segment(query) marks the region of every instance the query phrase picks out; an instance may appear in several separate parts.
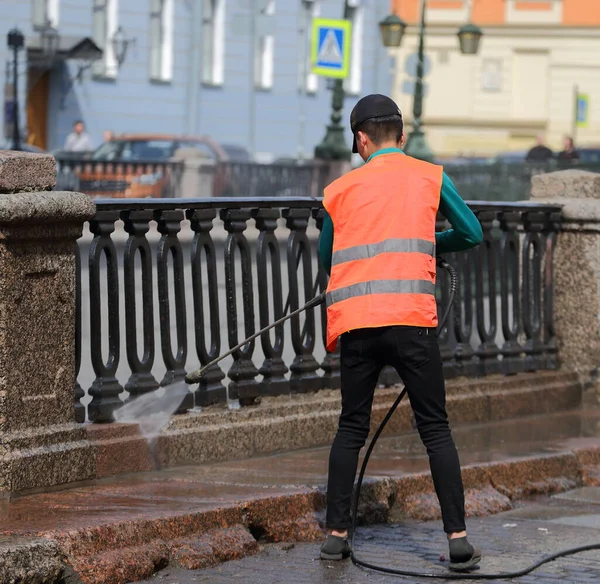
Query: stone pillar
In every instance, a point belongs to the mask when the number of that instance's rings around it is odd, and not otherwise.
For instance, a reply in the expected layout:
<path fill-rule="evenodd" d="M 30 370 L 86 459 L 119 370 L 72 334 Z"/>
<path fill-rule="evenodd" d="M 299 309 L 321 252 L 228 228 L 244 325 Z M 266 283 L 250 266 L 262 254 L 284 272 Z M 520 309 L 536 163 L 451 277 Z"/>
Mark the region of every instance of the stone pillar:
<path fill-rule="evenodd" d="M 74 422 L 75 350 L 75 246 L 84 225 L 95 213 L 95 206 L 87 195 L 67 192 L 49 192 L 56 180 L 56 164 L 53 156 L 0 151 L 0 497 L 17 492 L 91 478 L 95 469 L 94 451 L 86 440 L 83 425 Z"/>
<path fill-rule="evenodd" d="M 214 160 L 210 158 L 200 150 L 193 148 L 181 148 L 174 153 L 173 161 L 183 161 L 183 170 L 179 180 L 174 196 L 181 198 L 205 198 L 212 197 L 214 192 L 215 182 L 217 187 L 221 186 L 224 181 L 223 175 L 225 174 L 225 169 L 219 169 Z"/>
<path fill-rule="evenodd" d="M 554 286 L 555 322 L 558 346 L 558 353 L 562 368 L 574 370 L 581 374 L 582 380 L 593 391 L 587 392 L 586 399 L 596 402 L 600 396 L 600 385 L 595 382 L 600 370 L 600 174 L 577 170 L 566 170 L 535 176 L 532 180 L 531 201 L 563 204 L 563 222 L 557 241 L 554 262 Z"/>

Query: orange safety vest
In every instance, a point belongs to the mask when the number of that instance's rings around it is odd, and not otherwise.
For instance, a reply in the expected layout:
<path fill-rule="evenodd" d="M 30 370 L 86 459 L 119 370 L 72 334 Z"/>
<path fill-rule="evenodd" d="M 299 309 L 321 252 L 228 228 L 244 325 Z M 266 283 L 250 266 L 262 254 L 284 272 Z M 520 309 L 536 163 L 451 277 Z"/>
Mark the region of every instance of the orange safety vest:
<path fill-rule="evenodd" d="M 361 167 L 336 180 L 325 189 L 324 206 L 332 220 L 334 237 L 331 272 L 326 294 L 327 306 L 327 350 L 333 351 L 341 334 L 355 329 L 399 325 L 426 327 L 437 327 L 437 309 L 435 297 L 436 264 L 435 255 L 435 222 L 439 205 L 443 167 L 420 161 L 400 153 L 391 153 L 377 156 Z"/>

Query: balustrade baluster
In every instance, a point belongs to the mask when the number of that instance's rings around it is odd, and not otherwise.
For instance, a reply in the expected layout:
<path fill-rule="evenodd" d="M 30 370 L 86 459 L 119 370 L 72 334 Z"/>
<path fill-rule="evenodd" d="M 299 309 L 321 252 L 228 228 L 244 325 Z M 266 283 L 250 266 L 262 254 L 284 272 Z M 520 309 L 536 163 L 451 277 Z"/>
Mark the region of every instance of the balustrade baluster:
<path fill-rule="evenodd" d="M 130 394 L 130 399 L 157 390 L 159 385 L 152 373 L 155 355 L 154 313 L 152 271 L 152 255 L 149 243 L 146 236 L 150 228 L 149 223 L 153 218 L 153 211 L 124 211 L 121 217 L 124 223 L 124 229 L 129 234 L 124 251 L 124 282 L 125 304 L 126 347 L 128 363 L 132 374 L 124 387 Z M 136 274 L 136 265 L 135 261 L 137 252 L 139 253 L 141 268 L 141 307 L 137 307 Z M 141 321 L 143 336 L 143 356 L 139 358 L 137 336 L 139 328 L 137 318 L 138 308 L 141 308 Z"/>
<path fill-rule="evenodd" d="M 74 392 L 74 418 L 76 423 L 84 423 L 86 414 L 85 408 L 81 403 L 81 398 L 86 395 L 78 381 L 81 365 L 82 319 L 81 316 L 82 305 L 81 290 L 81 256 L 79 246 L 76 242 L 75 246 L 76 266 L 76 298 L 75 321 L 75 369 Z"/>
<path fill-rule="evenodd" d="M 456 364 L 456 376 L 474 376 L 477 372 L 477 363 L 475 359 L 475 353 L 471 344 L 473 332 L 473 268 L 475 261 L 476 250 L 456 253 L 453 260 L 458 277 L 458 286 L 453 307 L 454 314 L 453 323 L 456 342 L 454 349 L 454 356 Z"/>
<path fill-rule="evenodd" d="M 497 269 L 496 271 L 498 244 L 492 232 L 497 214 L 497 210 L 481 210 L 478 215 L 483 231 L 483 241 L 475 253 L 476 263 L 476 310 L 477 328 L 480 339 L 480 344 L 475 353 L 479 358 L 479 374 L 484 375 L 501 372 L 501 364 L 498 358 L 500 351 L 495 341 L 498 329 L 497 322 L 497 308 L 496 287 Z M 486 313 L 489 319 L 489 327 L 486 327 Z"/>
<path fill-rule="evenodd" d="M 227 306 L 228 335 L 229 347 L 232 348 L 240 342 L 238 331 L 238 309 L 236 295 L 235 266 L 235 249 L 239 249 L 241 265 L 244 331 L 246 339 L 255 333 L 255 324 L 252 273 L 252 262 L 250 250 L 247 240 L 243 233 L 246 228 L 246 221 L 251 218 L 251 211 L 247 209 L 223 209 L 220 214 L 228 234 L 225 249 L 225 271 Z M 260 386 L 255 378 L 259 373 L 252 361 L 255 341 L 251 341 L 240 349 L 233 353 L 234 362 L 228 372 L 228 377 L 232 380 L 229 385 L 229 398 L 239 400 L 241 406 L 253 405 L 260 394 Z"/>
<path fill-rule="evenodd" d="M 253 213 L 256 220 L 256 225 L 260 232 L 257 243 L 257 267 L 260 329 L 283 317 L 283 301 L 281 263 L 279 245 L 274 232 L 276 228 L 280 213 L 278 209 L 260 209 Z M 258 373 L 263 375 L 261 391 L 264 395 L 277 395 L 290 394 L 290 384 L 284 375 L 289 371 L 282 358 L 284 343 L 284 325 L 282 324 L 273 329 L 275 338 L 272 344 L 269 331 L 261 336 L 261 345 L 266 358 Z M 269 310 L 270 302 L 268 281 L 271 281 L 273 293 L 272 303 L 273 311 Z M 270 274 L 268 268 L 269 262 L 271 266 Z"/>
<path fill-rule="evenodd" d="M 191 223 L 191 227 L 195 234 L 193 242 L 191 259 L 192 267 L 192 278 L 195 324 L 195 333 L 196 349 L 201 365 L 205 365 L 219 356 L 221 347 L 217 268 L 215 248 L 210 232 L 217 212 L 213 209 L 188 211 L 187 215 Z M 227 392 L 225 387 L 221 382 L 226 376 L 216 363 L 205 372 L 195 394 L 195 405 L 200 407 L 220 403 L 227 403 Z M 204 251 L 207 273 L 207 282 L 203 282 L 202 275 L 202 251 Z M 206 349 L 206 340 L 207 322 L 210 322 L 210 348 Z M 208 315 L 204 314 L 204 293 L 208 293 Z"/>
<path fill-rule="evenodd" d="M 167 370 L 160 386 L 167 386 L 175 382 L 182 381 L 186 374 L 185 365 L 187 355 L 186 312 L 183 256 L 181 245 L 177 236 L 181 229 L 181 222 L 184 218 L 183 212 L 175 210 L 155 211 L 155 219 L 157 223 L 157 228 L 161 236 L 158 246 L 157 257 L 158 287 L 161 342 L 162 355 Z M 177 348 L 174 353 L 171 338 L 171 311 L 169 289 L 169 273 L 168 260 L 170 254 L 172 260 L 173 268 L 172 272 L 175 312 L 175 324 Z M 182 401 L 176 413 L 184 413 L 193 407 L 193 395 L 190 391 Z"/>
<path fill-rule="evenodd" d="M 502 370 L 507 375 L 519 373 L 524 370 L 524 364 L 522 358 L 523 349 L 519 343 L 519 338 L 522 333 L 521 326 L 521 301 L 520 296 L 519 243 L 518 228 L 520 224 L 521 213 L 517 211 L 502 211 L 499 216 L 500 226 L 502 233 L 500 248 L 500 272 L 502 327 L 504 343 L 501 349 L 502 358 Z"/>
<path fill-rule="evenodd" d="M 558 350 L 556 336 L 554 314 L 554 274 L 553 267 L 554 251 L 562 217 L 561 211 L 559 209 L 546 212 L 546 221 L 544 227 L 545 242 L 544 265 L 544 282 L 543 286 L 544 310 L 544 341 L 546 348 L 546 354 L 545 367 L 548 369 L 558 369 Z"/>
<path fill-rule="evenodd" d="M 324 372 L 322 379 L 322 389 L 337 389 L 341 387 L 340 372 L 340 350 L 339 343 L 334 352 L 330 352 L 326 350 L 327 336 L 327 309 L 325 301 L 320 307 L 322 340 L 326 353 L 325 357 L 320 366 Z M 321 264 L 319 258 L 317 277 L 319 281 L 319 292 L 321 293 L 326 291 L 328 280 L 327 274 Z M 321 233 L 325 212 L 323 208 L 313 209 L 312 214 L 316 221 L 317 228 Z"/>
<path fill-rule="evenodd" d="M 123 404 L 119 396 L 124 389 L 115 377 L 120 358 L 120 326 L 119 303 L 118 263 L 116 251 L 111 236 L 115 229 L 115 223 L 119 215 L 119 211 L 98 211 L 90 224 L 90 230 L 93 236 L 89 252 L 90 321 L 90 343 L 92 365 L 96 377 L 89 390 L 92 399 L 88 407 L 88 418 L 94 422 L 113 422 L 113 411 Z M 100 288 L 101 271 L 99 262 L 103 253 L 106 258 L 106 267 L 108 311 L 107 317 L 108 339 L 108 355 L 105 363 L 102 354 L 102 325 L 101 310 L 102 300 Z"/>
<path fill-rule="evenodd" d="M 453 319 L 454 313 L 453 308 L 447 321 L 443 327 L 438 327 L 438 341 L 443 364 L 444 377 L 450 378 L 455 376 L 456 363 L 454 357 L 453 344 L 454 346 L 453 332 L 454 334 Z M 448 273 L 443 268 L 436 268 L 436 296 L 438 312 L 438 317 L 441 318 L 446 311 L 449 303 L 450 282 Z M 436 221 L 436 232 L 442 232 L 447 226 L 447 221 L 438 214 Z M 454 265 L 454 256 L 450 254 L 444 257 L 450 264 Z"/>
<path fill-rule="evenodd" d="M 283 214 L 286 220 L 286 225 L 291 231 L 287 247 L 287 258 L 289 281 L 290 313 L 300 307 L 299 280 L 299 273 L 296 267 L 296 258 L 300 256 L 303 279 L 304 301 L 308 302 L 313 296 L 313 287 L 311 249 L 306 232 L 310 215 L 310 209 L 284 209 Z M 320 368 L 313 354 L 315 343 L 315 320 L 314 309 L 304 312 L 305 323 L 303 335 L 300 326 L 300 314 L 290 319 L 292 343 L 296 356 L 290 367 L 291 372 L 290 387 L 292 393 L 300 393 L 318 390 L 322 384 L 322 379 L 316 372 Z"/>
<path fill-rule="evenodd" d="M 524 345 L 525 359 L 525 371 L 536 371 L 544 366 L 544 357 L 545 347 L 542 337 L 542 261 L 543 251 L 541 243 L 541 232 L 544 226 L 545 218 L 545 213 L 537 210 L 523 212 L 523 226 L 526 234 L 523 241 L 522 258 L 523 281 L 522 298 L 523 322 L 526 340 Z"/>

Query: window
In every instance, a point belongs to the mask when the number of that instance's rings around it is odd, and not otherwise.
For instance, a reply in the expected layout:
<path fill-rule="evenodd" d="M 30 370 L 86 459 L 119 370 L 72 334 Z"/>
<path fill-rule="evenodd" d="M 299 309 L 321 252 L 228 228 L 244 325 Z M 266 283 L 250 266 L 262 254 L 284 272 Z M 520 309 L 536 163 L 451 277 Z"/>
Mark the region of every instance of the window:
<path fill-rule="evenodd" d="M 350 13 L 348 19 L 352 22 L 350 65 L 350 70 L 348 78 L 344 82 L 344 88 L 347 94 L 354 95 L 360 94 L 362 82 L 362 67 L 364 7 L 360 5 L 360 0 L 347 0 Z"/>
<path fill-rule="evenodd" d="M 314 0 L 310 9 L 310 17 L 308 20 L 307 32 L 305 40 L 306 45 L 304 46 L 306 56 L 305 61 L 307 65 L 307 69 L 306 78 L 301 80 L 301 83 L 305 83 L 306 91 L 313 94 L 318 91 L 319 83 L 319 76 L 311 72 L 311 65 L 310 46 L 312 39 L 312 20 L 320 16 L 320 0 Z M 304 68 L 302 72 L 304 75 Z"/>
<path fill-rule="evenodd" d="M 202 29 L 203 55 L 202 79 L 205 84 L 216 85 L 221 85 L 224 80 L 224 52 L 225 30 L 225 0 L 203 0 L 203 20 Z"/>
<path fill-rule="evenodd" d="M 270 89 L 273 87 L 274 55 L 274 38 L 273 29 L 275 9 L 275 0 L 266 0 L 260 13 L 260 23 L 263 34 L 259 34 L 256 40 L 255 51 L 255 86 L 260 89 Z"/>
<path fill-rule="evenodd" d="M 166 82 L 171 81 L 172 77 L 173 55 L 173 32 L 174 0 L 151 0 L 150 27 L 150 77 L 154 80 Z"/>
<path fill-rule="evenodd" d="M 488 92 L 497 92 L 502 91 L 502 61 L 499 59 L 483 59 L 482 66 L 481 89 Z"/>
<path fill-rule="evenodd" d="M 118 64 L 114 52 L 112 40 L 118 28 L 118 0 L 94 0 L 93 9 L 93 21 L 92 25 L 94 42 L 104 51 L 103 58 L 93 63 L 93 71 L 95 76 L 109 78 L 116 78 L 118 70 Z"/>
<path fill-rule="evenodd" d="M 57 28 L 59 23 L 59 8 L 60 0 L 33 0 L 32 7 L 32 19 L 34 30 L 42 30 L 48 26 L 52 26 L 53 28 Z"/>

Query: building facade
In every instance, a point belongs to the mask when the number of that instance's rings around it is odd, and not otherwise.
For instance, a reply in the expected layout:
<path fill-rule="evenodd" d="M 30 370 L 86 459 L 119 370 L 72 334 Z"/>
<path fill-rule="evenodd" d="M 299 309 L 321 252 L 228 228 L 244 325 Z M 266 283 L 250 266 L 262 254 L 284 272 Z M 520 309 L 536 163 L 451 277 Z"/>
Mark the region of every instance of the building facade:
<path fill-rule="evenodd" d="M 427 90 L 424 107 L 424 121 L 429 143 L 436 155 L 489 154 L 505 150 L 523 150 L 529 148 L 538 134 L 545 134 L 549 145 L 560 150 L 564 135 L 574 135 L 578 145 L 600 145 L 600 2 L 588 0 L 427 0 L 427 27 L 426 46 L 428 74 L 425 79 Z M 396 53 L 394 93 L 410 120 L 412 107 L 411 86 L 413 71 L 409 57 L 417 48 L 416 24 L 421 0 L 395 0 L 394 11 L 410 24 L 402 46 Z M 477 56 L 464 56 L 459 53 L 456 31 L 470 17 L 485 32 Z M 575 91 L 588 96 L 588 108 L 582 126 L 574 128 Z"/>
<path fill-rule="evenodd" d="M 315 146 L 323 137 L 330 114 L 331 93 L 326 80 L 310 73 L 310 32 L 313 17 L 341 18 L 345 0 L 18 0 L 0 0 L 0 31 L 6 35 L 15 25 L 25 34 L 25 49 L 19 52 L 21 115 L 28 142 L 48 150 L 60 149 L 75 120 L 83 119 L 95 145 L 100 144 L 104 131 L 209 135 L 218 142 L 246 147 L 260 162 L 300 154 L 311 157 Z M 348 0 L 353 28 L 351 75 L 346 81 L 345 121 L 359 94 L 390 91 L 390 59 L 380 42 L 376 23 L 390 11 L 389 0 Z M 6 43 L 1 43 L 0 56 L 7 64 L 5 94 L 11 82 L 9 63 L 12 58 Z"/>

